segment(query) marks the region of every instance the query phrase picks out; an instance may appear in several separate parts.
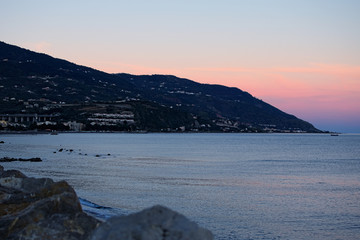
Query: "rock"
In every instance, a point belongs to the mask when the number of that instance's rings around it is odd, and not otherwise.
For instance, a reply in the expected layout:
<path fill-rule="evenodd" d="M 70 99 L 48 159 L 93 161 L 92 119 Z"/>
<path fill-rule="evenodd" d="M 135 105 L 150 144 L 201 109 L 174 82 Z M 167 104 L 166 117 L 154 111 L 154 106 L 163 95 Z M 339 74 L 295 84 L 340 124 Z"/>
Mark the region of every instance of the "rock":
<path fill-rule="evenodd" d="M 2 167 L 0 164 L 0 180 L 4 178 L 11 177 L 21 178 L 25 178 L 26 176 L 22 173 L 21 172 L 16 170 L 12 170 L 4 171 L 3 165 Z"/>
<path fill-rule="evenodd" d="M 213 239 L 212 233 L 208 230 L 198 227 L 197 224 L 190 221 L 184 216 L 165 207 L 161 206 L 156 206 L 131 215 L 114 217 L 103 223 L 95 230 L 90 239 L 93 240 L 113 240 L 117 239 L 138 240 L 198 240 Z"/>
<path fill-rule="evenodd" d="M 29 178 L 17 170 L 5 171 L 1 166 L 0 171 L 0 239 L 57 239 L 61 240 L 70 239 L 87 239 L 92 231 L 101 222 L 87 215 L 82 211 L 80 203 L 76 194 L 72 187 L 64 181 L 56 182 L 48 178 Z"/>
<path fill-rule="evenodd" d="M 101 239 L 108 240 L 112 239 L 143 240 L 198 240 L 213 239 L 212 233 L 205 229 L 199 227 L 182 215 L 167 208 L 160 206 L 156 206 L 128 216 L 124 216 L 114 217 L 103 223 L 83 212 L 78 198 L 73 188 L 66 181 L 55 182 L 51 179 L 47 178 L 31 178 L 16 170 L 10 170 L 6 171 L 0 164 L 0 239 L 6 239 L 13 240 L 17 239 L 30 240 L 44 239 L 67 240 L 78 240 L 87 239 L 96 240 Z"/>
<path fill-rule="evenodd" d="M 5 142 L 4 141 L 0 141 L 0 144 L 4 144 Z"/>
<path fill-rule="evenodd" d="M 6 162 L 21 161 L 37 162 L 41 162 L 42 161 L 39 157 L 26 159 L 20 158 L 16 158 L 2 157 L 4 158 L 0 158 L 0 162 Z"/>

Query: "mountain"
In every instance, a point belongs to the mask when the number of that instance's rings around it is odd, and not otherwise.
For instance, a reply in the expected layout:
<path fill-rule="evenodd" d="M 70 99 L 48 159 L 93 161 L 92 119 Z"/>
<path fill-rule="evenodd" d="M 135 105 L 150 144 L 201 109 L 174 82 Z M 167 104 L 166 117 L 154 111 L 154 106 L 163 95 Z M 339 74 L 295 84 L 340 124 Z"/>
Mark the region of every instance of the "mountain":
<path fill-rule="evenodd" d="M 320 132 L 309 123 L 286 113 L 264 102 L 237 88 L 232 88 L 219 85 L 201 84 L 190 80 L 168 75 L 150 75 L 110 74 L 43 54 L 34 52 L 15 46 L 0 42 L 0 115 L 9 122 L 11 114 L 43 114 L 51 115 L 53 123 L 72 121 L 84 124 L 86 130 L 93 130 L 166 131 L 182 130 L 203 131 L 267 132 L 271 131 L 290 132 Z M 22 126 L 26 125 L 22 118 Z"/>

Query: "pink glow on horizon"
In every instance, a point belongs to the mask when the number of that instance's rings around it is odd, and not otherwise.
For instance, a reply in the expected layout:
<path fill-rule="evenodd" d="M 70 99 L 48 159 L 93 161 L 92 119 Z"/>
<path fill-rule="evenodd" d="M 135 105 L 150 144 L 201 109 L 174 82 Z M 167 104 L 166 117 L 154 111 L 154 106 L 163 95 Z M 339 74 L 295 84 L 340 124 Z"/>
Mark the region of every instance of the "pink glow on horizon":
<path fill-rule="evenodd" d="M 236 87 L 242 90 L 247 91 L 257 97 L 298 98 L 307 97 L 319 100 L 322 96 L 327 96 L 331 99 L 338 101 L 338 97 L 345 96 L 355 98 L 360 97 L 360 66 L 337 65 L 319 64 L 313 64 L 309 67 L 268 68 L 182 68 L 175 69 L 140 66 L 140 65 L 125 64 L 120 62 L 107 62 L 104 67 L 99 64 L 91 64 L 97 68 L 112 73 L 117 73 L 124 72 L 137 75 L 146 74 L 169 74 L 203 83 L 226 85 L 230 87 Z"/>
<path fill-rule="evenodd" d="M 148 67 L 114 62 L 103 65 L 97 63 L 95 68 L 114 73 L 125 72 L 138 75 L 145 74 L 169 74 L 203 83 L 226 85 L 230 87 L 236 87 L 251 94 L 256 97 L 261 99 L 286 112 L 313 123 L 328 121 L 332 120 L 334 121 L 341 120 L 355 125 L 356 121 L 360 121 L 360 66 L 355 66 L 335 64 L 334 65 L 318 63 L 303 67 L 239 68 L 224 67 L 224 68 L 166 68 Z"/>

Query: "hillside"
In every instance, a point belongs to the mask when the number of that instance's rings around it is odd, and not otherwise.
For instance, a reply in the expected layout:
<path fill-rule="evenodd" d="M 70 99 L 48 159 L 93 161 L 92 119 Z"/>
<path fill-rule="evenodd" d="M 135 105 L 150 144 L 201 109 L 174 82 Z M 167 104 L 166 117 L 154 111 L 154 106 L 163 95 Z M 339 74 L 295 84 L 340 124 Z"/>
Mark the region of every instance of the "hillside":
<path fill-rule="evenodd" d="M 75 122 L 83 124 L 81 129 L 88 130 L 155 131 L 223 131 L 248 132 L 320 132 L 309 123 L 286 113 L 262 101 L 239 89 L 217 85 L 201 84 L 190 80 L 167 75 L 149 75 L 139 76 L 127 74 L 110 74 L 86 67 L 77 65 L 64 60 L 54 58 L 45 54 L 36 53 L 19 47 L 0 42 L 0 119 L 7 128 L 28 128 L 31 124 L 33 129 L 41 125 L 36 118 L 36 125 L 28 119 L 19 121 L 21 114 L 39 114 L 48 115 L 53 126 L 68 122 Z M 12 124 L 17 113 L 19 118 L 17 124 Z"/>

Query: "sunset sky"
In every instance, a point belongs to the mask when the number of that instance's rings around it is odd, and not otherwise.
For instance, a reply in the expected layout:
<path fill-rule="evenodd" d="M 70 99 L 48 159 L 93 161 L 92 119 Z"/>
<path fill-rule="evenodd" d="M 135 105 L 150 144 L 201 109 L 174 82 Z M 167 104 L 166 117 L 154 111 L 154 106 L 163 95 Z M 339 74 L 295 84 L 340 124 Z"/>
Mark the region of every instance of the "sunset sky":
<path fill-rule="evenodd" d="M 322 130 L 360 133 L 360 0 L 240 0 L 135 0 L 131 1 L 113 0 L 64 0 L 60 1 L 38 0 L 0 0 L 0 40 L 9 43 L 64 59 L 111 73 L 152 74 L 169 74 L 203 83 L 219 84 L 240 88 L 286 112 L 312 123 L 316 127 Z"/>

